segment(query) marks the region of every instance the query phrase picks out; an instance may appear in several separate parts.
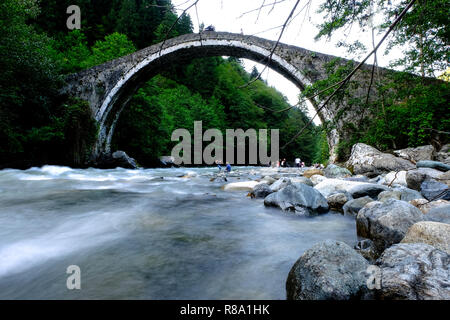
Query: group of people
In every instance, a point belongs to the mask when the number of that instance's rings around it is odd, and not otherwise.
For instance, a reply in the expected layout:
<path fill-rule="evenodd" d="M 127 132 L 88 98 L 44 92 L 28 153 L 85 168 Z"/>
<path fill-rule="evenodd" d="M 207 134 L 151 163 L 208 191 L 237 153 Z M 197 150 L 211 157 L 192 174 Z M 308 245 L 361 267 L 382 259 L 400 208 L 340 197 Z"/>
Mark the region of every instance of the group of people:
<path fill-rule="evenodd" d="M 277 161 L 276 166 L 277 168 L 284 167 L 291 167 L 287 161 L 286 159 L 279 159 L 281 160 Z M 301 161 L 301 159 L 300 158 L 296 158 L 295 161 L 295 167 L 300 168 L 301 168 L 305 167 L 305 163 Z"/>
<path fill-rule="evenodd" d="M 232 169 L 230 163 L 228 162 L 226 162 L 225 171 L 226 173 L 230 173 Z M 220 173 L 222 170 L 222 161 L 218 160 L 216 160 L 216 164 L 219 170 Z"/>

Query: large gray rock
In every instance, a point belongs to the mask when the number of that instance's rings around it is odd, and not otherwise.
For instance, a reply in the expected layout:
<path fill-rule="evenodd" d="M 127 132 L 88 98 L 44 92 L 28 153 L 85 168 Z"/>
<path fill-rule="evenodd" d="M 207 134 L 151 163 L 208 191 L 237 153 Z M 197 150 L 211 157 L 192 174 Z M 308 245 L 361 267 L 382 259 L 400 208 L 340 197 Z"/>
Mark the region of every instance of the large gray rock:
<path fill-rule="evenodd" d="M 361 299 L 367 294 L 367 287 L 366 283 L 367 279 L 366 271 L 369 265 L 367 261 L 353 249 L 344 243 L 335 241 L 328 240 L 314 246 L 303 254 L 297 261 L 292 268 L 288 276 L 286 284 L 287 300 L 340 300 Z"/>
<path fill-rule="evenodd" d="M 347 167 L 353 167 L 353 174 L 363 174 L 373 176 L 394 171 L 410 170 L 416 167 L 409 161 L 390 154 L 380 152 L 379 150 L 365 144 L 359 143 L 353 146 L 350 158 L 347 162 Z"/>
<path fill-rule="evenodd" d="M 374 184 L 370 184 L 366 183 L 368 184 L 362 184 L 351 187 L 348 191 L 354 199 L 363 197 L 368 196 L 374 199 L 376 199 L 381 192 L 390 190 L 387 186 Z"/>
<path fill-rule="evenodd" d="M 426 160 L 433 160 L 433 156 L 434 150 L 433 146 L 429 145 L 425 145 L 427 146 L 422 146 L 414 148 L 408 148 L 394 151 L 394 154 L 397 156 L 407 160 L 412 161 L 416 163 L 419 161 Z"/>
<path fill-rule="evenodd" d="M 401 242 L 402 243 L 425 243 L 431 245 L 436 248 L 446 252 L 448 254 L 450 254 L 450 224 L 443 223 L 437 222 L 426 221 L 422 221 L 415 224 L 410 228 L 405 236 Z"/>
<path fill-rule="evenodd" d="M 379 194 L 378 197 L 378 201 L 383 202 L 388 201 L 386 200 L 393 199 L 400 200 L 409 202 L 410 201 L 417 199 L 423 199 L 422 195 L 417 191 L 407 188 L 400 188 L 395 190 L 389 191 L 385 191 Z"/>
<path fill-rule="evenodd" d="M 418 169 L 412 170 L 407 172 L 406 176 L 406 180 L 408 188 L 418 191 L 420 191 L 421 185 L 423 181 L 430 179 L 438 179 L 441 174 L 442 176 L 442 172 L 434 169 L 426 168 L 420 168 Z"/>
<path fill-rule="evenodd" d="M 350 177 L 353 175 L 352 174 L 348 169 L 340 167 L 336 165 L 332 164 L 329 164 L 324 171 L 324 173 L 325 177 L 330 178 L 343 178 Z"/>
<path fill-rule="evenodd" d="M 373 202 L 373 199 L 367 196 L 360 198 L 351 200 L 346 203 L 343 207 L 344 215 L 347 215 L 356 217 L 361 209 L 363 208 L 369 203 Z"/>
<path fill-rule="evenodd" d="M 421 188 L 421 193 L 423 197 L 430 201 L 439 200 L 450 200 L 450 188 L 445 184 L 438 182 L 434 180 L 427 180 L 422 183 Z"/>
<path fill-rule="evenodd" d="M 268 184 L 264 183 L 260 183 L 254 187 L 252 193 L 251 191 L 251 196 L 255 198 L 264 198 L 266 197 L 273 192 Z"/>
<path fill-rule="evenodd" d="M 441 206 L 431 209 L 425 216 L 425 220 L 428 221 L 432 221 L 445 223 L 450 224 L 450 205 L 446 205 L 448 206 Z"/>
<path fill-rule="evenodd" d="M 442 163 L 443 162 L 433 161 L 420 161 L 417 163 L 417 167 L 420 168 L 429 168 L 438 170 L 443 171 L 445 172 L 450 170 L 450 165 Z"/>
<path fill-rule="evenodd" d="M 291 184 L 279 191 L 271 194 L 265 198 L 264 203 L 267 206 L 278 207 L 285 211 L 289 211 L 301 215 L 314 215 L 328 212 L 329 209 L 327 201 L 322 195 L 322 194 L 313 188 L 304 184 L 299 183 L 295 185 Z"/>
<path fill-rule="evenodd" d="M 375 247 L 375 251 L 380 254 L 387 248 L 394 244 L 399 243 L 404 237 L 411 226 L 416 223 L 425 220 L 422 213 L 419 209 L 406 202 L 392 199 L 385 202 L 372 202 L 359 211 L 356 221 L 357 225 L 357 235 L 369 239 L 373 241 Z"/>
<path fill-rule="evenodd" d="M 382 256 L 378 259 L 377 264 L 381 269 L 381 288 L 377 293 L 378 298 L 386 300 L 450 300 L 450 255 L 445 252 L 427 244 L 419 243 L 411 244 L 398 244 L 391 247 L 384 252 Z"/>

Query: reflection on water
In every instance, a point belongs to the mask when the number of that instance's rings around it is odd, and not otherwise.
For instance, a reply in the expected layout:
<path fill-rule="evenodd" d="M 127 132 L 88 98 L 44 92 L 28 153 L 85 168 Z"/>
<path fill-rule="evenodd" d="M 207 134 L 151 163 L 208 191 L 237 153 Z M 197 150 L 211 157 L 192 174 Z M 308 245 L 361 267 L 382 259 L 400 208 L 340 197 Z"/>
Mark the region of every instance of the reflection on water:
<path fill-rule="evenodd" d="M 225 193 L 220 188 L 222 184 L 209 182 L 216 169 L 191 169 L 195 177 L 188 179 L 178 178 L 186 173 L 187 169 L 129 170 L 122 169 L 110 170 L 76 170 L 64 167 L 48 167 L 23 170 L 0 170 L 0 299 L 268 299 L 285 299 L 285 281 L 290 268 L 302 253 L 316 243 L 325 239 L 337 239 L 352 245 L 356 240 L 354 219 L 332 214 L 311 218 L 292 217 L 276 209 L 264 207 L 262 200 L 251 200 L 242 192 Z M 66 287 L 66 268 L 70 265 L 80 265 L 82 291 L 69 291 Z"/>

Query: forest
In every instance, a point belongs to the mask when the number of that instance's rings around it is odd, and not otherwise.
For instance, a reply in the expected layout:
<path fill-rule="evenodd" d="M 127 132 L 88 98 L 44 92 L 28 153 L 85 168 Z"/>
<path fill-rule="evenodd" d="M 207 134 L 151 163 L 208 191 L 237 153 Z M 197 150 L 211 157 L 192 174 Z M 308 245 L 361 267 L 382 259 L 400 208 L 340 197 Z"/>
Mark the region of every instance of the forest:
<path fill-rule="evenodd" d="M 194 32 L 191 16 L 185 14 L 178 19 L 170 0 L 81 0 L 77 3 L 83 12 L 81 30 L 69 31 L 66 26 L 66 9 L 72 1 L 0 0 L 0 71 L 0 167 L 26 167 L 53 164 L 81 167 L 88 166 L 88 156 L 94 142 L 97 128 L 86 102 L 61 95 L 59 90 L 63 85 L 65 76 L 134 52 L 165 39 Z M 113 150 L 125 150 L 144 167 L 158 166 L 158 156 L 169 155 L 174 143 L 170 141 L 171 132 L 179 127 L 193 130 L 193 122 L 202 120 L 204 128 L 280 129 L 280 145 L 285 145 L 309 120 L 304 107 L 292 108 L 286 112 L 274 112 L 290 107 L 285 96 L 259 79 L 246 86 L 242 86 L 260 75 L 258 69 L 248 73 L 239 59 L 232 57 L 196 58 L 188 64 L 168 66 L 165 72 L 151 79 L 138 91 L 122 114 L 113 141 Z M 394 39 L 399 42 L 420 31 L 422 35 L 422 53 L 407 52 L 403 61 L 398 61 L 406 72 L 418 72 L 419 76 L 406 87 L 397 79 L 391 83 L 375 84 L 386 94 L 370 106 L 375 119 L 357 128 L 348 128 L 353 138 L 342 142 L 340 156 L 344 159 L 353 143 L 364 142 L 383 150 L 428 144 L 435 140 L 441 143 L 447 141 L 450 124 L 448 109 L 449 86 L 447 81 L 431 82 L 423 81 L 448 64 L 448 52 L 440 48 L 448 42 L 448 9 L 439 1 L 428 1 L 420 15 L 410 15 Z M 298 156 L 308 164 L 328 161 L 328 149 L 325 133 L 332 128 L 333 123 L 326 123 L 321 126 L 312 125 L 281 152 L 281 157 L 292 160 Z M 362 9 L 352 15 L 335 1 L 326 1 L 322 8 L 324 19 L 319 37 L 328 37 L 364 12 L 365 1 L 360 4 Z M 342 70 L 331 70 L 329 78 L 304 91 L 303 96 L 335 83 L 342 77 Z M 432 41 L 423 41 L 423 35 L 430 30 L 439 30 Z M 390 88 L 399 87 L 395 97 L 389 97 Z M 427 26 L 421 19 L 427 15 Z M 349 45 L 349 50 L 355 50 L 355 46 Z"/>

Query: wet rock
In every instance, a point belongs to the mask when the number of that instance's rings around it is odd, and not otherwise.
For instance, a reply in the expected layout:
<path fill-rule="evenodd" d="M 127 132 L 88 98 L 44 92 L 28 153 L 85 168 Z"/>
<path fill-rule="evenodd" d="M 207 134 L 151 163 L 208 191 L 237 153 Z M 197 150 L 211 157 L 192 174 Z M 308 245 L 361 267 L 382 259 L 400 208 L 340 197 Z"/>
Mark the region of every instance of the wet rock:
<path fill-rule="evenodd" d="M 282 178 L 273 183 L 270 187 L 272 191 L 273 192 L 277 192 L 289 185 L 292 184 L 291 180 L 288 178 Z"/>
<path fill-rule="evenodd" d="M 450 165 L 442 163 L 443 162 L 433 161 L 420 161 L 417 163 L 417 167 L 420 168 L 429 168 L 438 170 L 443 171 L 445 172 L 450 170 Z"/>
<path fill-rule="evenodd" d="M 450 188 L 445 184 L 438 182 L 434 180 L 427 180 L 422 183 L 421 188 L 421 194 L 422 194 L 424 198 L 431 201 L 443 199 L 444 200 L 450 200 Z"/>
<path fill-rule="evenodd" d="M 430 210 L 425 216 L 425 220 L 429 221 L 440 222 L 450 224 L 450 206 L 440 206 Z"/>
<path fill-rule="evenodd" d="M 377 266 L 381 267 L 382 283 L 381 289 L 377 291 L 378 298 L 386 300 L 450 300 L 450 256 L 445 252 L 427 244 L 419 243 L 412 244 L 398 244 L 391 247 L 386 250 L 377 262 Z"/>
<path fill-rule="evenodd" d="M 310 178 L 315 175 L 322 175 L 323 177 L 324 173 L 322 170 L 318 169 L 308 169 L 310 170 L 306 170 L 303 174 L 304 177 L 309 178 Z"/>
<path fill-rule="evenodd" d="M 353 146 L 351 155 L 346 165 L 353 168 L 353 174 L 361 174 L 373 176 L 393 171 L 399 171 L 412 169 L 416 167 L 409 161 L 390 154 L 380 152 L 380 151 L 370 146 L 360 143 Z"/>
<path fill-rule="evenodd" d="M 373 202 L 373 199 L 368 196 L 360 198 L 351 200 L 346 203 L 343 207 L 344 215 L 347 215 L 356 217 L 361 209 L 363 208 L 369 203 Z"/>
<path fill-rule="evenodd" d="M 449 254 L 450 254 L 450 224 L 443 223 L 437 222 L 423 221 L 415 224 L 409 229 L 406 235 L 400 243 L 424 243 L 428 244 Z"/>
<path fill-rule="evenodd" d="M 385 191 L 389 191 L 388 187 L 382 185 L 372 184 L 365 183 L 365 184 L 356 185 L 350 188 L 348 191 L 354 199 L 363 197 L 368 196 L 374 199 L 376 199 L 381 192 Z"/>
<path fill-rule="evenodd" d="M 266 197 L 273 192 L 268 184 L 264 183 L 259 183 L 261 184 L 256 185 L 251 193 L 251 196 L 255 198 L 264 198 Z"/>
<path fill-rule="evenodd" d="M 366 271 L 369 265 L 367 261 L 350 247 L 344 243 L 335 241 L 328 240 L 314 246 L 303 254 L 297 261 L 292 268 L 288 276 L 286 284 L 287 300 L 340 300 L 361 299 L 367 292 L 367 287 L 366 283 L 367 279 Z"/>
<path fill-rule="evenodd" d="M 285 211 L 289 211 L 299 215 L 314 215 L 328 212 L 329 208 L 326 199 L 315 189 L 304 184 L 299 183 L 295 185 L 291 184 L 279 191 L 271 194 L 265 198 L 264 203 L 267 206 L 278 207 Z"/>
<path fill-rule="evenodd" d="M 392 245 L 400 242 L 404 237 L 411 226 L 416 223 L 424 220 L 423 214 L 417 208 L 406 202 L 392 199 L 385 202 L 372 202 L 359 211 L 356 219 L 358 236 L 370 239 L 373 241 L 377 254 L 381 254 L 384 250 Z"/>
<path fill-rule="evenodd" d="M 223 190 L 226 191 L 248 191 L 252 192 L 255 187 L 255 186 L 259 184 L 259 182 L 255 181 L 245 181 L 243 182 L 237 182 L 228 184 L 223 187 Z"/>
<path fill-rule="evenodd" d="M 420 169 L 412 170 L 407 172 L 406 177 L 407 187 L 414 190 L 419 191 L 420 191 L 421 185 L 425 180 L 438 178 L 442 173 L 442 172 L 434 169 L 426 168 L 418 168 Z"/>
<path fill-rule="evenodd" d="M 433 156 L 434 150 L 433 146 L 429 145 L 425 145 L 427 146 L 422 146 L 414 148 L 408 148 L 394 151 L 394 154 L 397 156 L 407 160 L 412 161 L 415 163 L 419 162 L 417 161 L 428 160 L 433 160 Z"/>
<path fill-rule="evenodd" d="M 332 164 L 329 164 L 324 171 L 324 173 L 325 177 L 330 178 L 345 178 L 350 177 L 353 175 L 352 174 L 348 169 L 340 167 L 336 165 Z"/>
<path fill-rule="evenodd" d="M 344 193 L 336 193 L 338 194 L 333 194 L 327 197 L 327 201 L 329 206 L 331 210 L 334 210 L 342 212 L 343 206 L 349 201 L 349 197 Z"/>

